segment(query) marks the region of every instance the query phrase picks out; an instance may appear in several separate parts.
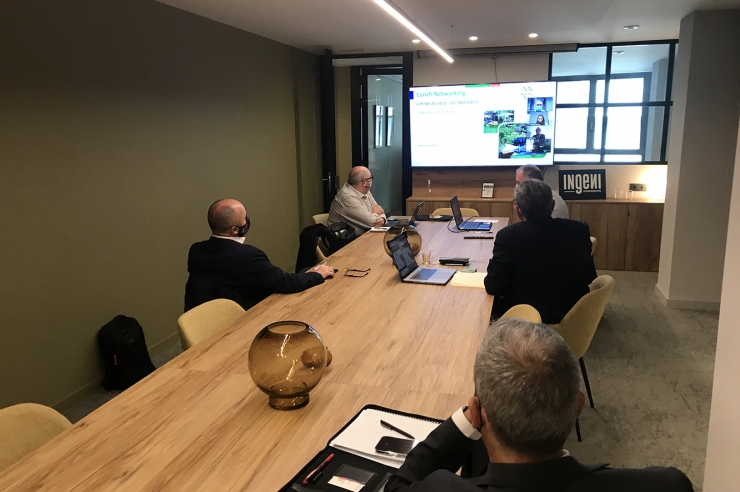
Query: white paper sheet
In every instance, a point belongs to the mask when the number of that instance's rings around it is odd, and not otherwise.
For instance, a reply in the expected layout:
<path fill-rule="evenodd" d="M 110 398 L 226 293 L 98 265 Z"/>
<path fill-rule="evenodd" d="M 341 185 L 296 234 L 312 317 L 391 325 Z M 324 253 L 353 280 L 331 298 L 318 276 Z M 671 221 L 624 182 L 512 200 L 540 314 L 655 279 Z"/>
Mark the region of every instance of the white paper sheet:
<path fill-rule="evenodd" d="M 383 428 L 380 423 L 381 419 L 411 434 L 418 441 L 422 441 L 440 424 L 436 422 L 423 420 L 373 409 L 366 409 L 338 436 L 329 443 L 330 446 L 367 458 L 391 467 L 398 468 L 402 465 L 405 457 L 393 457 L 375 452 L 375 447 L 382 436 L 404 438 L 399 434 L 391 430 Z"/>

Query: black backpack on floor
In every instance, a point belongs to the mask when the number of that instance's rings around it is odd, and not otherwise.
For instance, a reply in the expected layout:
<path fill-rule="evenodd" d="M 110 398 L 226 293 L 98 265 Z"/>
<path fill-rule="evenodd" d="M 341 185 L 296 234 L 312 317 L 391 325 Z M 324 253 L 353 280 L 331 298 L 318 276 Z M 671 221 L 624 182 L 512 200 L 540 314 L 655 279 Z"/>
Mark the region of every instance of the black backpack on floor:
<path fill-rule="evenodd" d="M 97 339 L 105 369 L 105 377 L 102 384 L 106 390 L 121 390 L 126 389 L 153 372 L 155 368 L 149 356 L 145 341 L 143 329 L 135 319 L 122 315 L 118 315 L 100 329 Z"/>

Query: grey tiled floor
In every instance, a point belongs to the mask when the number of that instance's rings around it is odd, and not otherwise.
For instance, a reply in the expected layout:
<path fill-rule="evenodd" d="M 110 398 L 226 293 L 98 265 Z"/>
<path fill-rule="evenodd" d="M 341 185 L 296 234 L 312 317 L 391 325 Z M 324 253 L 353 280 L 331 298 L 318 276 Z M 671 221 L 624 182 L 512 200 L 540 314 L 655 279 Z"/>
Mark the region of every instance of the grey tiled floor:
<path fill-rule="evenodd" d="M 651 465 L 676 466 L 687 474 L 698 492 L 702 489 L 718 319 L 718 313 L 669 309 L 662 306 L 654 293 L 657 274 L 629 272 L 601 272 L 613 275 L 616 281 L 614 292 L 585 359 L 596 408 L 585 407 L 580 419 L 584 442 L 578 443 L 573 433 L 565 447 L 578 459 L 586 463 L 607 463 L 621 467 L 641 467 Z M 72 422 L 77 421 L 118 394 L 101 390 L 66 413 Z M 181 353 L 179 341 L 152 360 L 158 368 Z"/>

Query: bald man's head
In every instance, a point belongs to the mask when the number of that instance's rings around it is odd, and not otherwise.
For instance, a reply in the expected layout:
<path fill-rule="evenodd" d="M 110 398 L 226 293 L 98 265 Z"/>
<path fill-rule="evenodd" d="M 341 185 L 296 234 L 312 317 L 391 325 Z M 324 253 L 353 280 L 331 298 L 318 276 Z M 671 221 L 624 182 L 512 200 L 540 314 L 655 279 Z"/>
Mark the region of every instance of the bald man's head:
<path fill-rule="evenodd" d="M 349 173 L 348 182 L 351 185 L 359 185 L 362 181 L 371 177 L 371 174 L 368 168 L 363 166 L 354 166 Z"/>
<path fill-rule="evenodd" d="M 233 235 L 232 227 L 238 228 L 244 225 L 246 220 L 246 212 L 244 207 L 239 201 L 232 199 L 222 199 L 215 202 L 209 207 L 208 214 L 208 223 L 211 230 L 214 235 L 230 236 Z"/>

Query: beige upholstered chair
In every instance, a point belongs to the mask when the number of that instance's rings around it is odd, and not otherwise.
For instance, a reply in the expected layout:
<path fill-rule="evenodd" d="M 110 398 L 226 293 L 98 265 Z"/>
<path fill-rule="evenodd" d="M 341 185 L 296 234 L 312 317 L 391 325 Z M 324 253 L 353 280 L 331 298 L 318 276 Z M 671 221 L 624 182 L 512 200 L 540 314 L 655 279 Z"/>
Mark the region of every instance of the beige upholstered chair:
<path fill-rule="evenodd" d="M 226 299 L 216 299 L 200 305 L 188 311 L 179 317 L 178 322 L 181 341 L 183 350 L 186 350 L 219 331 L 244 313 L 244 309 L 234 301 Z"/>
<path fill-rule="evenodd" d="M 476 217 L 480 216 L 477 210 L 470 208 L 461 208 L 461 213 L 464 218 Z M 439 208 L 434 210 L 431 215 L 452 215 L 452 211 L 451 208 Z"/>
<path fill-rule="evenodd" d="M 0 471 L 4 470 L 28 454 L 68 428 L 73 426 L 67 419 L 52 408 L 32 403 L 23 403 L 0 409 Z"/>
<path fill-rule="evenodd" d="M 597 243 L 597 239 L 595 237 L 591 236 L 590 235 L 591 245 L 591 255 L 593 256 Z"/>
<path fill-rule="evenodd" d="M 313 216 L 313 220 L 315 224 L 322 224 L 327 227 L 329 214 L 327 212 L 323 214 L 318 214 Z M 316 255 L 319 262 L 326 261 L 328 252 L 323 249 L 318 243 L 316 249 Z"/>
<path fill-rule="evenodd" d="M 329 215 L 328 213 L 325 213 L 321 214 L 317 214 L 312 217 L 315 224 L 322 224 L 325 226 L 329 225 L 328 224 L 328 219 Z"/>
<path fill-rule="evenodd" d="M 521 304 L 514 306 L 501 316 L 501 319 L 510 318 L 518 318 L 536 323 L 542 323 L 541 317 L 539 312 L 532 306 L 527 304 Z"/>
<path fill-rule="evenodd" d="M 590 292 L 582 297 L 564 317 L 559 324 L 551 325 L 565 340 L 574 355 L 579 361 L 588 395 L 590 406 L 594 408 L 591 390 L 583 357 L 588 349 L 597 328 L 614 287 L 614 279 L 608 275 L 601 275 L 590 284 Z"/>

